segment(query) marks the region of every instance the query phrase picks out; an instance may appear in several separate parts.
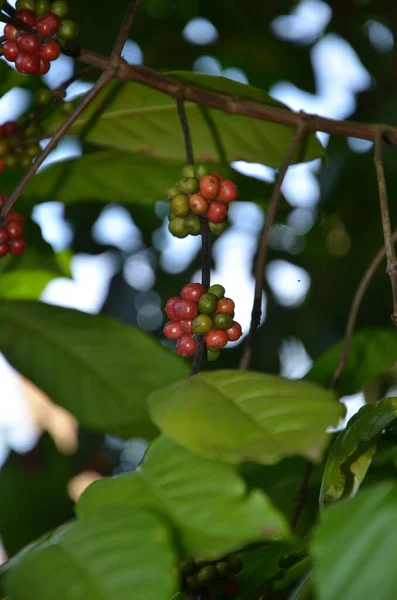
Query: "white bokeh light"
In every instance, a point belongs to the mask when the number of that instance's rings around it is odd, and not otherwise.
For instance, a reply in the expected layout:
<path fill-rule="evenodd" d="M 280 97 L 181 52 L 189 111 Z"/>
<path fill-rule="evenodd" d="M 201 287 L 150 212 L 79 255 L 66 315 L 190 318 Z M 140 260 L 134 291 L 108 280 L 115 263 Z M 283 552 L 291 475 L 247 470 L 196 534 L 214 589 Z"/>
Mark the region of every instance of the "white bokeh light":
<path fill-rule="evenodd" d="M 290 307 L 299 306 L 304 300 L 310 288 L 311 278 L 307 271 L 298 266 L 281 259 L 276 259 L 269 263 L 266 269 L 266 276 L 270 287 L 276 299 L 281 305 Z"/>
<path fill-rule="evenodd" d="M 216 28 L 208 19 L 200 17 L 195 17 L 187 24 L 183 31 L 183 37 L 190 43 L 198 45 L 206 45 L 214 43 L 218 39 L 219 35 Z"/>
<path fill-rule="evenodd" d="M 332 11 L 329 5 L 319 0 L 302 0 L 298 5 L 293 8 L 290 15 L 281 15 L 275 18 L 271 24 L 271 28 L 274 34 L 282 40 L 308 45 L 314 42 L 318 37 L 322 35 L 330 20 L 332 15 Z"/>

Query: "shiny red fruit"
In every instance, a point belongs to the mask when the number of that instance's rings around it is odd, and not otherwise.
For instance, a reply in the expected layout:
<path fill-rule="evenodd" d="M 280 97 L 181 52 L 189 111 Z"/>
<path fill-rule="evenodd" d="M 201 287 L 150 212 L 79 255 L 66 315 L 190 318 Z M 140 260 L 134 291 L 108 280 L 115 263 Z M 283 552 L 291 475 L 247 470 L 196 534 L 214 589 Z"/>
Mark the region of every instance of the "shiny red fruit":
<path fill-rule="evenodd" d="M 9 252 L 9 248 L 8 244 L 0 244 L 0 258 L 6 256 Z"/>
<path fill-rule="evenodd" d="M 207 200 L 213 200 L 218 194 L 220 187 L 220 183 L 218 177 L 210 175 L 207 175 L 200 180 L 200 192 L 203 197 Z"/>
<path fill-rule="evenodd" d="M 40 57 L 36 54 L 31 54 L 20 52 L 15 61 L 16 68 L 20 73 L 28 75 L 34 74 L 38 73 L 40 66 Z"/>
<path fill-rule="evenodd" d="M 176 301 L 181 300 L 181 298 L 179 297 L 171 297 L 167 302 L 165 307 L 165 311 L 169 319 L 174 320 L 178 320 L 173 311 L 173 308 Z"/>
<path fill-rule="evenodd" d="M 11 253 L 15 256 L 19 256 L 20 255 L 24 252 L 26 248 L 26 244 L 25 240 L 21 239 L 16 239 L 18 240 L 11 240 L 9 243 L 9 249 Z"/>
<path fill-rule="evenodd" d="M 55 40 L 51 40 L 51 41 L 43 45 L 40 49 L 39 54 L 41 58 L 47 61 L 53 61 L 57 59 L 60 55 L 60 49 L 59 45 Z"/>
<path fill-rule="evenodd" d="M 36 13 L 30 10 L 20 10 L 15 13 L 15 18 L 16 18 L 26 25 L 32 28 L 34 28 L 36 24 L 36 17 L 37 19 Z"/>
<path fill-rule="evenodd" d="M 6 226 L 9 236 L 9 238 L 14 240 L 19 238 L 22 236 L 23 232 L 23 225 L 20 220 L 7 220 L 7 222 Z"/>
<path fill-rule="evenodd" d="M 234 597 L 237 595 L 239 586 L 238 581 L 235 581 L 227 585 L 222 594 L 223 597 L 230 597 L 228 598 Z"/>
<path fill-rule="evenodd" d="M 204 337 L 204 340 L 208 347 L 212 349 L 220 349 L 226 346 L 229 340 L 228 336 L 225 330 L 214 328 L 207 332 Z"/>
<path fill-rule="evenodd" d="M 180 338 L 184 333 L 181 326 L 180 322 L 176 321 L 171 321 L 167 323 L 166 324 L 163 330 L 165 337 L 170 340 L 176 340 Z"/>
<path fill-rule="evenodd" d="M 189 201 L 189 205 L 192 212 L 198 215 L 201 215 L 205 213 L 208 207 L 208 203 L 206 199 L 200 194 L 197 193 L 190 196 Z"/>
<path fill-rule="evenodd" d="M 192 325 L 192 320 L 181 320 L 180 323 L 182 329 L 184 333 L 191 333 L 193 332 Z"/>
<path fill-rule="evenodd" d="M 9 239 L 9 234 L 6 227 L 0 227 L 0 245 L 7 243 Z"/>
<path fill-rule="evenodd" d="M 225 179 L 219 174 L 220 173 L 214 172 L 210 174 L 212 176 L 218 178 L 219 182 L 221 182 Z"/>
<path fill-rule="evenodd" d="M 195 352 L 197 345 L 196 341 L 191 334 L 184 334 L 177 342 L 176 347 L 176 351 L 180 356 L 187 357 L 193 356 Z"/>
<path fill-rule="evenodd" d="M 213 201 L 209 206 L 207 213 L 207 219 L 213 223 L 219 223 L 223 222 L 226 218 L 228 209 L 227 205 L 218 201 Z"/>
<path fill-rule="evenodd" d="M 191 320 L 197 315 L 198 311 L 198 306 L 196 302 L 189 300 L 183 299 L 176 301 L 173 307 L 173 311 L 176 318 L 180 320 Z"/>
<path fill-rule="evenodd" d="M 10 211 L 7 216 L 7 222 L 12 221 L 18 221 L 23 224 L 25 220 L 25 217 L 19 213 L 14 211 Z M 1 202 L 0 205 L 1 207 Z"/>
<path fill-rule="evenodd" d="M 16 131 L 17 127 L 17 123 L 14 121 L 8 121 L 3 124 L 3 128 L 4 134 L 6 137 L 13 136 Z"/>
<path fill-rule="evenodd" d="M 50 69 L 50 62 L 44 59 L 40 58 L 40 64 L 39 69 L 37 74 L 41 76 L 47 74 Z"/>
<path fill-rule="evenodd" d="M 7 24 L 4 29 L 4 34 L 7 40 L 12 41 L 14 41 L 16 37 L 17 33 L 17 29 L 13 26 L 9 24 Z"/>
<path fill-rule="evenodd" d="M 223 298 L 218 301 L 216 312 L 221 312 L 231 314 L 234 312 L 235 308 L 235 304 L 233 300 L 229 298 Z"/>
<path fill-rule="evenodd" d="M 241 326 L 238 322 L 234 321 L 232 327 L 229 328 L 226 332 L 228 336 L 229 341 L 237 341 L 242 335 L 242 330 Z"/>
<path fill-rule="evenodd" d="M 44 38 L 49 37 L 57 33 L 59 29 L 61 24 L 61 20 L 58 16 L 53 13 L 48 13 L 44 15 L 37 20 L 36 25 L 37 32 Z"/>
<path fill-rule="evenodd" d="M 37 35 L 24 32 L 22 32 L 17 35 L 16 42 L 18 48 L 23 52 L 31 54 L 37 54 L 41 47 L 41 43 L 40 39 Z"/>
<path fill-rule="evenodd" d="M 181 295 L 183 299 L 190 300 L 197 302 L 200 298 L 206 291 L 203 285 L 199 283 L 191 283 L 184 286 L 181 291 Z"/>
<path fill-rule="evenodd" d="M 223 180 L 220 185 L 220 190 L 218 196 L 218 200 L 223 203 L 227 204 L 237 199 L 238 195 L 238 190 L 236 185 L 232 181 L 228 180 Z"/>
<path fill-rule="evenodd" d="M 3 50 L 3 54 L 7 61 L 14 62 L 18 56 L 20 51 L 15 41 L 8 41 L 6 42 L 5 42 L 2 48 Z"/>

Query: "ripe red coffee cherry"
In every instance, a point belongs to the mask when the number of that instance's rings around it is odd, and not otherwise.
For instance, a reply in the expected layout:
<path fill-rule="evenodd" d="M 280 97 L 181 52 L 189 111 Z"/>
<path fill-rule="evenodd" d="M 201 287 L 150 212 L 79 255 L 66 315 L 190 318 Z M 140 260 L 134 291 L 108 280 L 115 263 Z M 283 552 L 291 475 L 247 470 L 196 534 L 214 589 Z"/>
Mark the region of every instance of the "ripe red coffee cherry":
<path fill-rule="evenodd" d="M 184 333 L 193 333 L 192 324 L 192 320 L 181 320 L 180 323 L 182 329 Z"/>
<path fill-rule="evenodd" d="M 7 199 L 8 198 L 4 195 L 0 194 L 0 207 L 4 205 Z"/>
<path fill-rule="evenodd" d="M 174 313 L 173 309 L 176 301 L 178 301 L 182 299 L 179 297 L 173 297 L 168 300 L 166 304 L 165 311 L 169 319 L 174 320 L 178 320 Z"/>
<path fill-rule="evenodd" d="M 34 28 L 36 24 L 36 14 L 34 11 L 30 10 L 20 10 L 15 13 L 15 17 L 23 23 L 28 26 L 32 28 Z"/>
<path fill-rule="evenodd" d="M 11 240 L 9 243 L 9 249 L 11 253 L 15 256 L 19 256 L 20 255 L 24 252 L 26 248 L 26 244 L 25 240 L 21 239 Z"/>
<path fill-rule="evenodd" d="M 187 357 L 193 356 L 195 352 L 197 344 L 196 340 L 192 336 L 191 334 L 183 334 L 181 338 L 177 342 L 176 347 L 176 351 L 180 356 Z"/>
<path fill-rule="evenodd" d="M 235 304 L 233 300 L 229 298 L 223 298 L 218 301 L 217 309 L 216 307 L 216 312 L 232 314 L 234 312 L 235 308 Z"/>
<path fill-rule="evenodd" d="M 28 75 L 31 74 L 35 74 L 39 71 L 40 65 L 40 57 L 36 54 L 31 54 L 20 52 L 15 61 L 16 68 L 20 73 Z"/>
<path fill-rule="evenodd" d="M 14 240 L 19 238 L 22 236 L 23 232 L 23 225 L 20 220 L 7 220 L 7 222 L 6 226 L 9 236 L 9 238 Z"/>
<path fill-rule="evenodd" d="M 20 51 L 15 41 L 8 41 L 6 42 L 5 42 L 2 48 L 3 50 L 3 54 L 7 61 L 14 62 L 15 60 L 18 56 Z"/>
<path fill-rule="evenodd" d="M 17 35 L 16 39 L 16 43 L 19 49 L 23 52 L 35 54 L 40 50 L 41 44 L 40 38 L 37 35 L 24 32 L 22 32 Z"/>
<path fill-rule="evenodd" d="M 25 217 L 19 213 L 13 211 L 8 212 L 7 221 L 18 221 L 23 224 L 25 220 Z"/>
<path fill-rule="evenodd" d="M 180 324 L 180 322 L 176 321 L 171 321 L 167 323 L 166 324 L 163 330 L 165 336 L 170 340 L 176 340 L 180 338 L 184 333 Z"/>
<path fill-rule="evenodd" d="M 40 65 L 37 74 L 41 76 L 47 74 L 50 69 L 50 62 L 44 59 L 40 58 Z"/>
<path fill-rule="evenodd" d="M 218 178 L 219 182 L 221 182 L 225 179 L 219 174 L 220 173 L 214 172 L 210 174 L 212 176 Z"/>
<path fill-rule="evenodd" d="M 53 61 L 60 57 L 60 48 L 58 44 L 55 40 L 51 40 L 51 41 L 43 45 L 39 50 L 39 54 L 41 58 L 47 61 Z"/>
<path fill-rule="evenodd" d="M 218 194 L 220 187 L 220 183 L 218 178 L 211 175 L 207 175 L 200 180 L 200 192 L 203 197 L 208 200 L 213 200 Z"/>
<path fill-rule="evenodd" d="M 190 208 L 195 214 L 200 215 L 204 214 L 206 211 L 208 207 L 208 203 L 206 199 L 200 194 L 197 193 L 192 195 L 189 199 L 189 204 Z"/>
<path fill-rule="evenodd" d="M 0 257 L 2 257 L 6 256 L 9 252 L 9 248 L 8 244 L 0 244 Z"/>
<path fill-rule="evenodd" d="M 4 34 L 7 40 L 12 41 L 14 41 L 16 37 L 17 31 L 17 29 L 13 26 L 9 24 L 7 24 L 4 29 Z"/>
<path fill-rule="evenodd" d="M 17 126 L 16 122 L 14 121 L 8 121 L 3 124 L 3 128 L 4 134 L 6 137 L 12 136 L 16 132 Z"/>
<path fill-rule="evenodd" d="M 207 216 L 208 220 L 214 223 L 220 223 L 226 219 L 228 207 L 225 204 L 218 201 L 213 201 L 210 205 L 208 209 Z"/>
<path fill-rule="evenodd" d="M 234 321 L 233 320 L 233 324 L 227 331 L 226 329 L 227 336 L 228 334 L 229 341 L 233 342 L 239 340 L 242 335 L 242 330 L 241 326 L 238 322 Z"/>
<path fill-rule="evenodd" d="M 9 238 L 9 234 L 6 227 L 0 227 L 0 244 L 4 244 L 8 242 Z"/>
<path fill-rule="evenodd" d="M 196 302 L 189 300 L 183 299 L 176 301 L 173 307 L 173 311 L 177 319 L 184 320 L 191 320 L 197 315 L 198 311 L 198 306 Z"/>
<path fill-rule="evenodd" d="M 208 347 L 214 349 L 220 349 L 226 346 L 229 340 L 227 333 L 223 330 L 217 328 L 213 328 L 205 334 L 204 340 Z"/>
<path fill-rule="evenodd" d="M 39 35 L 45 38 L 53 35 L 57 33 L 60 27 L 61 23 L 61 19 L 56 15 L 52 13 L 47 13 L 47 14 L 39 18 L 36 23 L 36 28 Z"/>
<path fill-rule="evenodd" d="M 238 195 L 238 190 L 236 185 L 232 181 L 228 180 L 223 180 L 220 185 L 220 190 L 218 196 L 218 200 L 223 203 L 227 204 L 237 199 Z"/>
<path fill-rule="evenodd" d="M 184 286 L 181 291 L 181 297 L 187 300 L 190 300 L 198 302 L 201 296 L 205 293 L 205 289 L 203 285 L 199 283 L 191 283 Z"/>

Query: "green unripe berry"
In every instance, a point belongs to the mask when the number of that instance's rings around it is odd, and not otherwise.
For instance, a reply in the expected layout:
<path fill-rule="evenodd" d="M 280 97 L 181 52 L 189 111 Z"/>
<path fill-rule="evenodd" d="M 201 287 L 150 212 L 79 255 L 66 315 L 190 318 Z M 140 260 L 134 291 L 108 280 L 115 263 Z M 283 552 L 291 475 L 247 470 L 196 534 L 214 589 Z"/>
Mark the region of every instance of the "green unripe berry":
<path fill-rule="evenodd" d="M 179 217 L 184 217 L 188 215 L 190 211 L 189 202 L 186 196 L 182 194 L 179 194 L 173 198 L 171 202 L 171 209 L 174 214 Z"/>
<path fill-rule="evenodd" d="M 195 177 L 199 180 L 208 174 L 208 170 L 204 165 L 200 164 L 201 165 L 197 165 L 195 169 Z"/>
<path fill-rule="evenodd" d="M 74 108 L 74 106 L 73 102 L 68 102 L 64 101 L 59 104 L 59 108 L 61 113 L 65 115 L 69 115 L 73 112 Z"/>
<path fill-rule="evenodd" d="M 217 328 L 226 330 L 231 328 L 233 324 L 233 318 L 231 314 L 225 313 L 217 313 L 214 317 L 214 324 Z"/>
<path fill-rule="evenodd" d="M 49 89 L 48 88 L 44 88 L 39 90 L 38 90 L 35 95 L 36 102 L 40 105 L 46 105 L 50 103 L 54 98 L 53 92 Z"/>
<path fill-rule="evenodd" d="M 215 350 L 208 348 L 207 349 L 207 360 L 211 362 L 214 361 L 215 361 L 219 358 L 220 354 L 220 350 Z"/>
<path fill-rule="evenodd" d="M 215 566 L 220 577 L 223 578 L 228 578 L 230 575 L 230 570 L 227 562 L 225 561 L 218 561 Z M 219 350 L 215 351 L 211 351 L 212 354 L 213 352 L 220 354 Z M 211 350 L 208 350 L 207 355 L 210 351 Z M 211 359 L 214 360 L 216 359 Z"/>
<path fill-rule="evenodd" d="M 218 302 L 218 298 L 212 293 L 206 292 L 200 298 L 198 303 L 200 312 L 206 314 L 211 314 L 216 310 Z"/>
<path fill-rule="evenodd" d="M 212 563 L 208 560 L 202 559 L 195 559 L 194 561 L 195 565 L 199 570 L 205 566 L 209 565 Z"/>
<path fill-rule="evenodd" d="M 179 217 L 175 217 L 169 224 L 168 228 L 171 234 L 178 238 L 183 238 L 187 237 L 188 233 L 185 227 L 184 220 L 184 219 Z"/>
<path fill-rule="evenodd" d="M 233 574 L 237 575 L 238 574 L 242 571 L 243 567 L 243 563 L 241 559 L 237 556 L 228 556 L 227 561 L 229 568 Z"/>
<path fill-rule="evenodd" d="M 33 124 L 32 124 L 28 126 L 24 133 L 24 137 L 27 139 L 30 139 L 35 137 L 38 135 L 38 131 L 37 127 Z"/>
<path fill-rule="evenodd" d="M 198 580 L 198 576 L 194 574 L 186 577 L 186 583 L 189 589 L 193 591 L 197 591 L 198 590 L 202 587 L 199 581 Z"/>
<path fill-rule="evenodd" d="M 172 186 L 167 192 L 167 196 L 169 200 L 170 200 L 179 194 L 179 190 L 177 186 L 175 185 L 176 186 Z"/>
<path fill-rule="evenodd" d="M 176 216 L 171 210 L 169 214 L 168 213 L 168 218 L 169 222 L 170 222 L 177 217 Z"/>
<path fill-rule="evenodd" d="M 225 289 L 222 285 L 218 284 L 213 284 L 207 291 L 213 294 L 219 299 L 220 299 L 224 298 L 225 294 Z"/>
<path fill-rule="evenodd" d="M 50 12 L 50 1 L 48 0 L 37 0 L 36 5 L 35 11 L 38 16 L 42 16 Z"/>
<path fill-rule="evenodd" d="M 67 15 L 69 11 L 69 7 L 67 2 L 63 0 L 58 0 L 51 3 L 51 12 L 55 14 L 62 19 Z"/>
<path fill-rule="evenodd" d="M 198 572 L 197 579 L 200 584 L 205 585 L 214 581 L 217 579 L 217 572 L 216 568 L 212 565 L 209 565 L 204 567 Z"/>
<path fill-rule="evenodd" d="M 192 324 L 192 329 L 195 334 L 201 334 L 201 335 L 206 333 L 212 329 L 213 325 L 213 321 L 211 317 L 207 314 L 199 314 L 193 319 Z"/>
<path fill-rule="evenodd" d="M 183 177 L 191 178 L 195 178 L 196 174 L 195 173 L 195 166 L 190 164 L 183 167 L 182 172 Z"/>
<path fill-rule="evenodd" d="M 190 216 L 185 217 L 185 226 L 189 234 L 194 235 L 192 236 L 200 235 L 201 230 L 200 229 L 200 222 L 198 217 L 193 215 L 188 215 Z"/>
<path fill-rule="evenodd" d="M 7 154 L 9 150 L 8 144 L 5 140 L 1 140 L 0 138 L 0 158 L 2 158 L 7 155 Z"/>
<path fill-rule="evenodd" d="M 185 558 L 179 565 L 179 572 L 185 575 L 189 575 L 191 574 L 195 571 L 195 567 L 194 562 L 192 558 Z"/>
<path fill-rule="evenodd" d="M 71 40 L 75 38 L 77 36 L 78 32 L 78 27 L 74 21 L 68 19 L 64 19 L 61 23 L 58 34 L 60 38 L 64 39 L 65 40 Z"/>
<path fill-rule="evenodd" d="M 41 148 L 39 144 L 37 143 L 31 143 L 26 149 L 26 155 L 31 158 L 34 158 L 40 154 L 41 150 Z"/>
<path fill-rule="evenodd" d="M 36 0 L 17 0 L 16 5 L 16 9 L 17 11 L 22 10 L 28 10 L 35 11 L 36 7 Z"/>
<path fill-rule="evenodd" d="M 16 169 L 19 165 L 19 159 L 17 155 L 15 154 L 7 154 L 4 158 L 6 168 L 11 170 Z"/>
<path fill-rule="evenodd" d="M 199 184 L 195 177 L 184 177 L 178 184 L 178 189 L 183 193 L 188 194 L 192 194 L 199 190 Z"/>
<path fill-rule="evenodd" d="M 227 221 L 225 221 L 218 223 L 214 223 L 210 221 L 208 221 L 208 226 L 211 233 L 217 236 L 221 235 L 224 232 L 228 225 Z"/>
<path fill-rule="evenodd" d="M 20 159 L 20 166 L 23 170 L 27 170 L 31 167 L 32 163 L 32 159 L 28 156 L 22 156 Z"/>

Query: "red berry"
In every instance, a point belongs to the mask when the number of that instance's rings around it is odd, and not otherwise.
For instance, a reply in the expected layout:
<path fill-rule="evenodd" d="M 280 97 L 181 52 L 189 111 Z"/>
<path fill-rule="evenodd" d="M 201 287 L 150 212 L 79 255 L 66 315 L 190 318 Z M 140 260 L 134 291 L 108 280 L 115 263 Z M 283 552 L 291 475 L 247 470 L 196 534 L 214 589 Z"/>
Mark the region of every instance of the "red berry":
<path fill-rule="evenodd" d="M 0 127 L 0 138 L 3 137 L 4 137 L 4 129 L 2 125 Z"/>
<path fill-rule="evenodd" d="M 0 159 L 0 173 L 2 173 L 4 171 L 6 164 L 4 160 L 2 159 Z"/>
<path fill-rule="evenodd" d="M 40 58 L 40 65 L 37 74 L 41 76 L 47 74 L 50 69 L 50 62 L 44 59 Z"/>
<path fill-rule="evenodd" d="M 37 74 L 39 70 L 40 66 L 40 57 L 36 54 L 31 54 L 20 52 L 15 61 L 16 68 L 20 73 L 28 75 L 31 74 Z"/>
<path fill-rule="evenodd" d="M 7 216 L 7 222 L 12 221 L 18 221 L 23 224 L 25 220 L 25 217 L 19 213 L 18 213 L 14 211 L 10 211 Z M 0 205 L 1 207 L 1 203 Z"/>
<path fill-rule="evenodd" d="M 221 312 L 231 314 L 234 312 L 235 308 L 235 304 L 233 300 L 229 298 L 223 298 L 218 301 L 216 312 Z"/>
<path fill-rule="evenodd" d="M 203 197 L 208 200 L 213 200 L 218 194 L 220 187 L 220 183 L 218 178 L 211 175 L 207 175 L 200 180 L 200 192 Z"/>
<path fill-rule="evenodd" d="M 174 320 L 178 320 L 173 311 L 174 305 L 176 301 L 181 300 L 181 298 L 179 297 L 173 297 L 168 300 L 166 304 L 165 311 L 169 319 Z"/>
<path fill-rule="evenodd" d="M 0 243 L 1 245 L 7 243 L 9 239 L 9 234 L 6 227 L 0 227 Z"/>
<path fill-rule="evenodd" d="M 230 341 L 237 341 L 242 335 L 242 330 L 241 326 L 238 322 L 234 321 L 232 327 L 229 328 L 226 332 Z"/>
<path fill-rule="evenodd" d="M 14 121 L 8 121 L 3 124 L 4 135 L 7 137 L 13 136 L 16 131 L 17 127 L 17 123 Z"/>
<path fill-rule="evenodd" d="M 183 334 L 184 333 L 181 326 L 180 322 L 176 321 L 171 321 L 167 323 L 166 324 L 163 330 L 165 336 L 170 340 L 176 340 L 180 338 Z"/>
<path fill-rule="evenodd" d="M 226 346 L 229 340 L 228 336 L 225 330 L 220 329 L 216 328 L 213 328 L 204 335 L 204 340 L 208 347 L 212 349 L 220 349 Z"/>
<path fill-rule="evenodd" d="M 21 239 L 11 240 L 9 243 L 9 249 L 11 253 L 15 256 L 19 256 L 20 255 L 24 252 L 26 248 L 26 244 L 25 240 Z"/>
<path fill-rule="evenodd" d="M 12 41 L 14 41 L 16 37 L 17 33 L 17 29 L 13 26 L 9 24 L 7 24 L 4 29 L 4 34 L 7 40 Z"/>
<path fill-rule="evenodd" d="M 236 185 L 232 181 L 228 180 L 223 180 L 220 185 L 220 190 L 218 196 L 218 200 L 223 203 L 227 204 L 237 199 L 238 195 L 238 190 Z"/>
<path fill-rule="evenodd" d="M 6 226 L 9 236 L 9 238 L 14 240 L 19 238 L 22 236 L 23 230 L 23 224 L 18 220 L 7 220 L 7 222 Z"/>
<path fill-rule="evenodd" d="M 184 286 L 181 291 L 181 296 L 183 299 L 190 300 L 197 302 L 206 290 L 202 284 L 198 283 L 191 283 Z"/>
<path fill-rule="evenodd" d="M 53 13 L 48 13 L 38 19 L 36 23 L 36 28 L 39 34 L 44 38 L 49 37 L 57 33 L 59 29 L 61 24 L 61 20 L 58 16 Z"/>
<path fill-rule="evenodd" d="M 3 257 L 7 255 L 9 251 L 9 247 L 8 244 L 0 244 L 0 257 Z"/>
<path fill-rule="evenodd" d="M 41 47 L 41 43 L 40 39 L 37 35 L 24 32 L 18 34 L 16 39 L 16 43 L 19 49 L 24 52 L 28 53 L 35 54 L 39 51 Z"/>
<path fill-rule="evenodd" d="M 221 182 L 225 179 L 219 174 L 220 173 L 214 172 L 210 174 L 213 178 L 214 177 L 218 178 L 219 182 Z"/>
<path fill-rule="evenodd" d="M 6 42 L 5 42 L 2 48 L 3 48 L 3 54 L 7 61 L 14 62 L 15 60 L 19 54 L 19 49 L 15 41 L 8 41 Z"/>
<path fill-rule="evenodd" d="M 196 302 L 189 300 L 183 299 L 176 301 L 173 307 L 173 311 L 175 316 L 178 320 L 191 320 L 197 315 L 198 311 L 198 306 Z"/>
<path fill-rule="evenodd" d="M 225 204 L 218 201 L 213 201 L 210 205 L 207 214 L 207 219 L 213 223 L 221 223 L 226 219 L 228 207 Z"/>
<path fill-rule="evenodd" d="M 187 357 L 193 356 L 195 352 L 197 344 L 196 340 L 191 335 L 186 333 L 182 335 L 182 336 L 177 342 L 176 347 L 176 351 L 180 356 Z"/>
<path fill-rule="evenodd" d="M 2 207 L 5 203 L 7 199 L 8 198 L 4 195 L 0 194 L 0 207 Z"/>
<path fill-rule="evenodd" d="M 198 215 L 204 214 L 206 211 L 208 207 L 208 203 L 202 195 L 198 193 L 192 195 L 189 199 L 189 205 L 192 212 Z"/>
<path fill-rule="evenodd" d="M 237 580 L 227 585 L 222 594 L 223 597 L 233 597 L 237 595 L 239 586 L 238 582 Z"/>
<path fill-rule="evenodd" d="M 36 13 L 30 10 L 20 10 L 15 13 L 15 17 L 23 23 L 28 26 L 34 28 L 36 24 Z"/>
<path fill-rule="evenodd" d="M 60 49 L 59 44 L 54 40 L 52 40 L 40 47 L 39 54 L 41 58 L 47 61 L 53 61 L 57 59 L 60 55 Z"/>
<path fill-rule="evenodd" d="M 182 329 L 184 333 L 191 333 L 193 332 L 192 325 L 192 320 L 181 320 L 180 323 Z"/>

